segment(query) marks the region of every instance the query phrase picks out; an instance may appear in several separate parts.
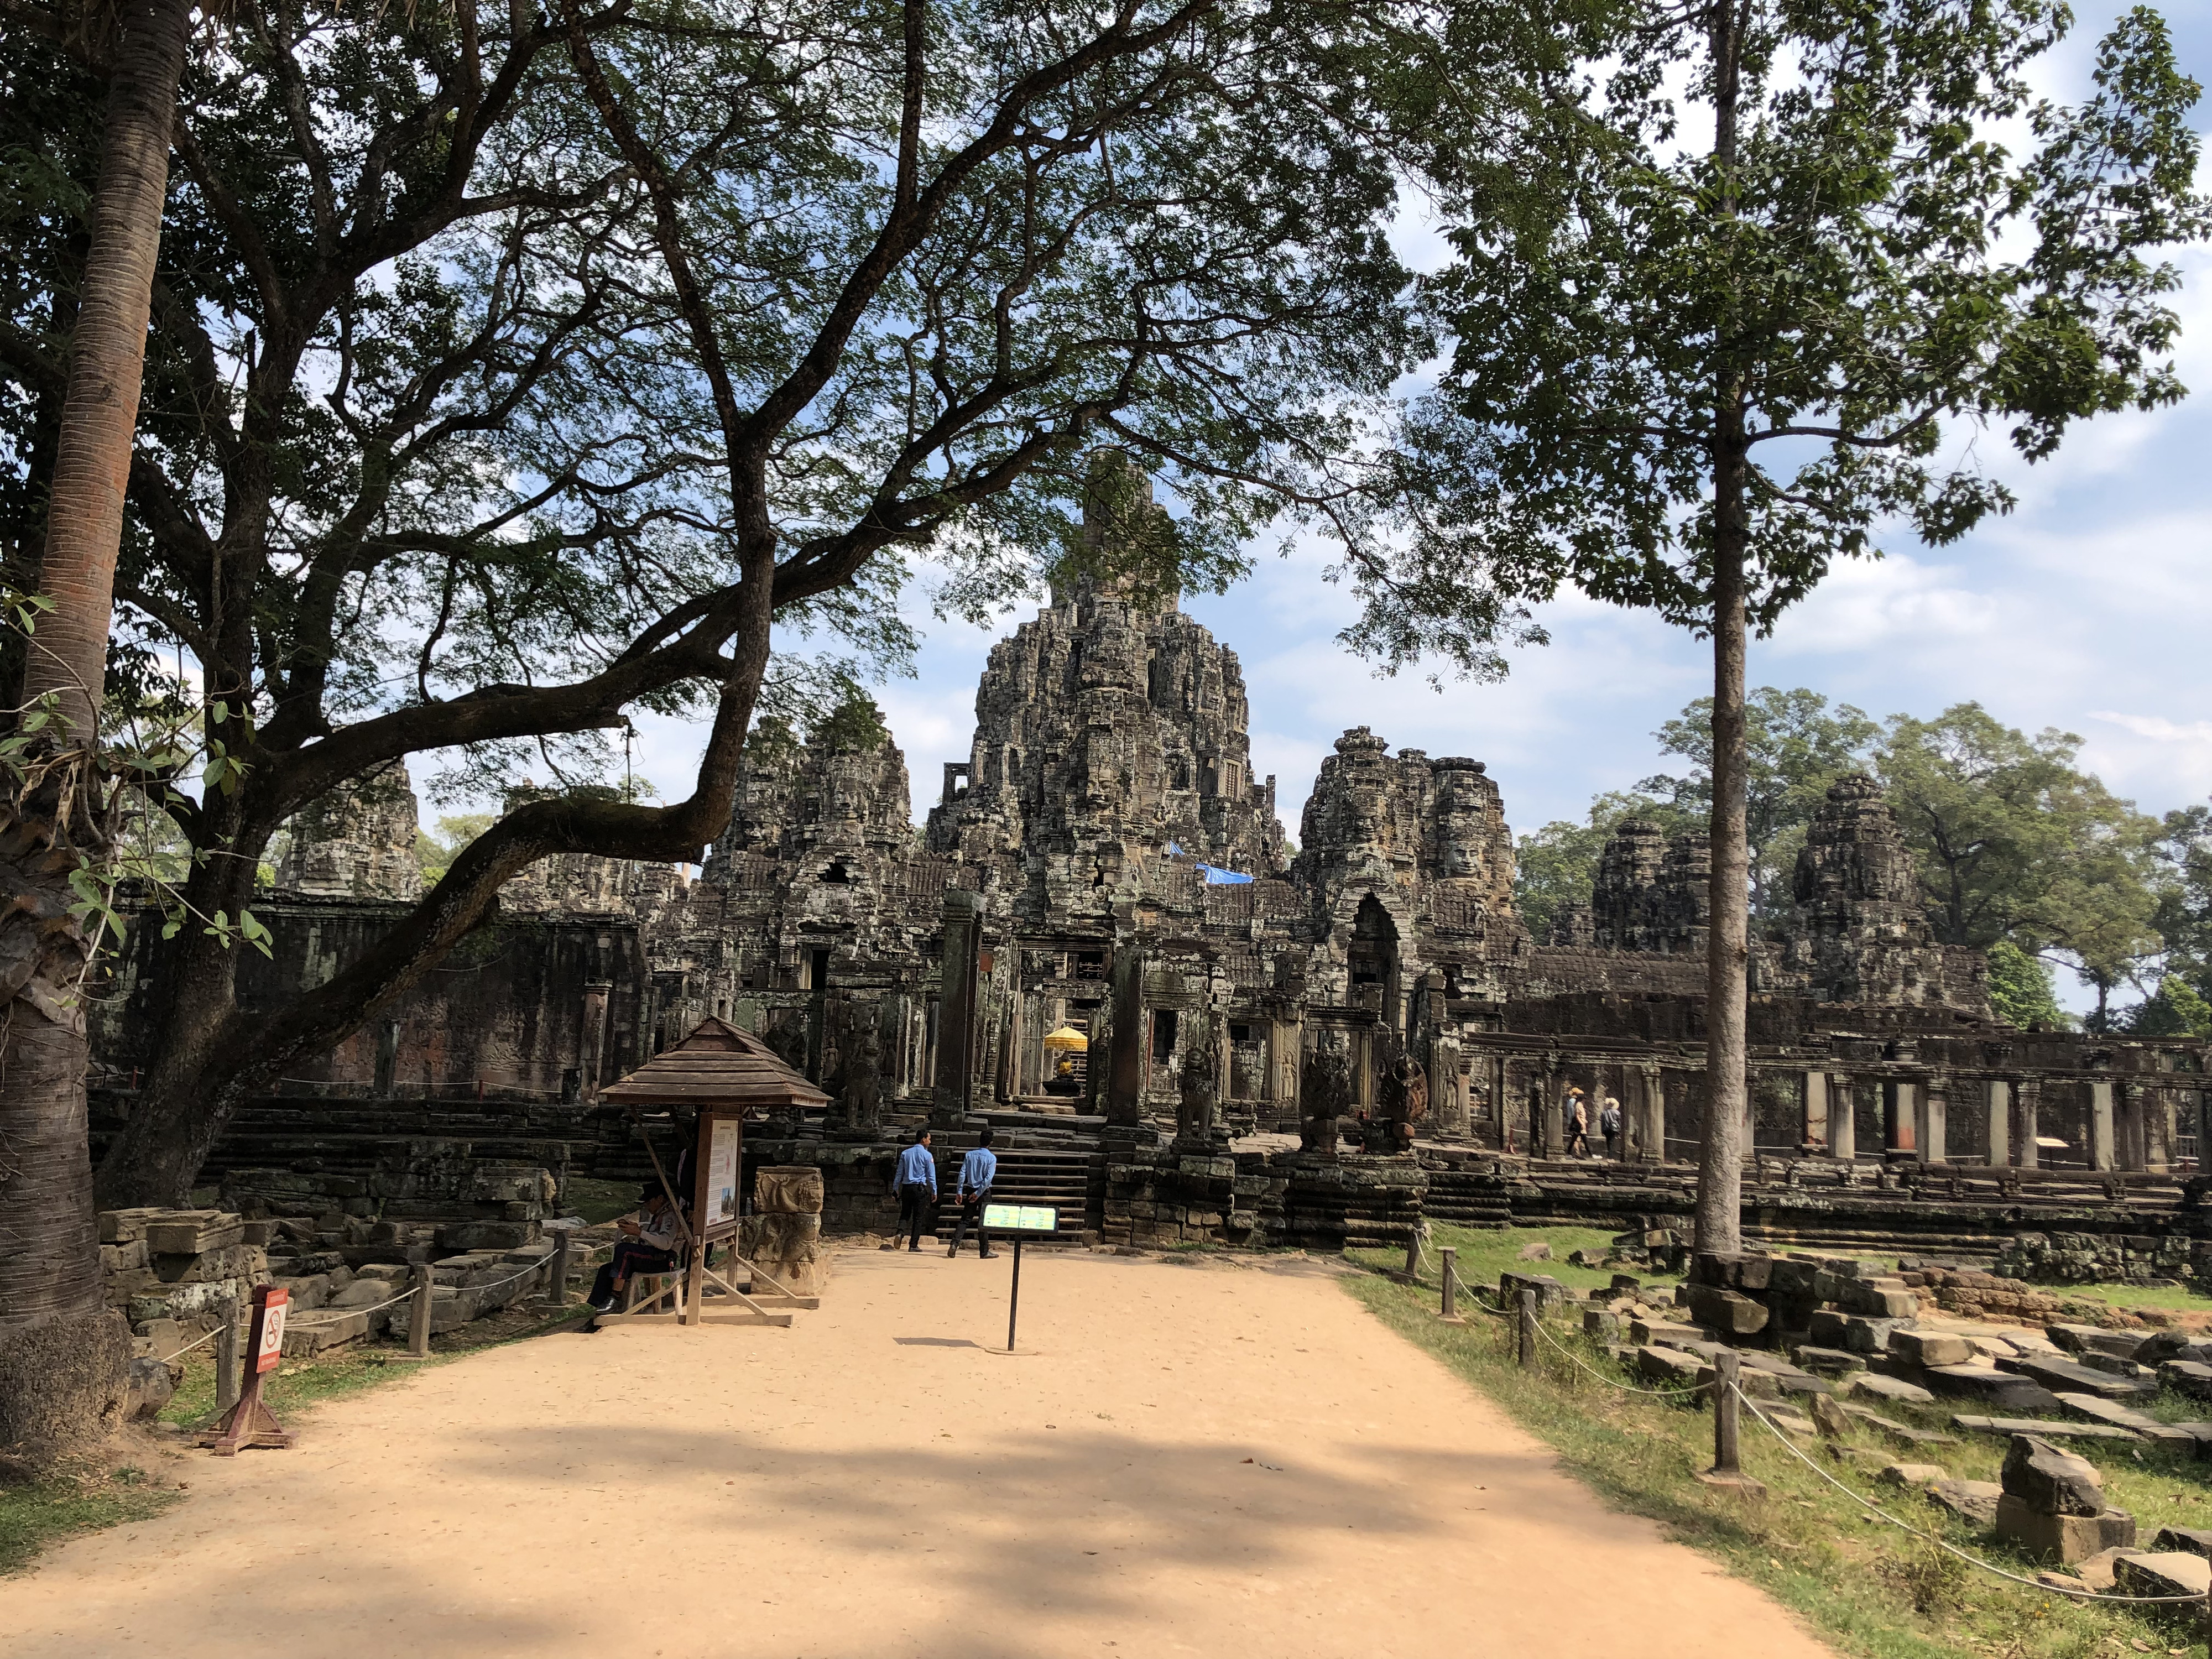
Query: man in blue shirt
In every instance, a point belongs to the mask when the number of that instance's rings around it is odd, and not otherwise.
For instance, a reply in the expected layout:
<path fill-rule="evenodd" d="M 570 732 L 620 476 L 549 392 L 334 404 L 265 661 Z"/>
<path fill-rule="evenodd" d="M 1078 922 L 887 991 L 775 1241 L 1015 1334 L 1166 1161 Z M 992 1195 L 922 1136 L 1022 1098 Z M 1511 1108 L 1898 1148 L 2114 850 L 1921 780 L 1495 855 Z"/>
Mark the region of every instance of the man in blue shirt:
<path fill-rule="evenodd" d="M 935 1160 L 930 1150 L 930 1130 L 925 1127 L 899 1157 L 893 1183 L 900 1205 L 900 1231 L 908 1234 L 908 1250 L 919 1253 L 921 1228 L 939 1192 Z M 892 1243 L 883 1248 L 896 1250 L 897 1244 L 896 1233 Z"/>
<path fill-rule="evenodd" d="M 996 1155 L 990 1150 L 994 1133 L 988 1126 L 981 1131 L 979 1146 L 964 1155 L 958 1182 L 959 1214 L 948 1258 L 957 1256 L 971 1218 L 975 1222 L 979 1256 L 987 1261 L 997 1254 L 991 1249 L 981 1220 L 983 1205 L 988 1202 L 997 1165 Z"/>

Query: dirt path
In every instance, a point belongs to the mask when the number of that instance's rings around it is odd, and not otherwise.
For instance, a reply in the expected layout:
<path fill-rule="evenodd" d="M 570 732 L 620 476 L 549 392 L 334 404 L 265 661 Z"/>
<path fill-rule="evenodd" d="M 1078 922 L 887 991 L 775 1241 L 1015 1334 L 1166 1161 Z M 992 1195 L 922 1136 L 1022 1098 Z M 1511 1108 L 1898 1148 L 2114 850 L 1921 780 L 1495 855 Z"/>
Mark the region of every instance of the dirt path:
<path fill-rule="evenodd" d="M 196 1462 L 190 1500 L 161 1518 L 77 1541 L 0 1590 L 0 1654 L 366 1659 L 384 1656 L 617 1656 L 639 1659 L 1060 1659 L 1060 1656 L 1246 1659 L 1622 1659 L 1754 1653 L 1765 1659 L 1822 1659 L 1829 1652 L 1771 1602 L 1643 1522 L 1610 1514 L 1488 1402 L 1372 1319 L 1316 1263 L 1228 1267 L 1057 1253 L 1024 1261 L 1022 1357 L 989 1352 L 1005 1336 L 1006 1262 L 855 1252 L 841 1255 L 823 1309 L 788 1330 L 636 1327 L 520 1343 L 319 1410 L 292 1450 Z"/>

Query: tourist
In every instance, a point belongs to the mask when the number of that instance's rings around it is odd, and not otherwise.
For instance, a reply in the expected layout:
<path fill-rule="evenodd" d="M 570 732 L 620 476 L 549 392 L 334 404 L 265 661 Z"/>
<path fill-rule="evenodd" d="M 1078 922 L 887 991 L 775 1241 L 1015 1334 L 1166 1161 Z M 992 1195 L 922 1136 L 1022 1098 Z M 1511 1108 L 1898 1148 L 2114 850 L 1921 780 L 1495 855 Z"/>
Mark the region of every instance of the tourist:
<path fill-rule="evenodd" d="M 1603 1101 L 1599 1120 L 1599 1126 L 1607 1146 L 1607 1157 L 1615 1161 L 1619 1160 L 1624 1122 L 1620 1104 L 1616 1097 L 1608 1096 Z"/>
<path fill-rule="evenodd" d="M 616 1243 L 611 1261 L 599 1269 L 589 1302 L 594 1313 L 611 1310 L 633 1273 L 665 1272 L 673 1267 L 684 1234 L 682 1221 L 663 1190 L 657 1186 L 648 1188 L 636 1218 L 623 1218 L 616 1224 L 624 1236 Z"/>
<path fill-rule="evenodd" d="M 982 1206 L 988 1202 L 997 1165 L 996 1155 L 990 1150 L 995 1132 L 987 1126 L 980 1133 L 979 1145 L 966 1154 L 962 1164 L 957 1187 L 958 1215 L 948 1258 L 957 1256 L 972 1215 L 975 1224 L 979 1257 L 987 1261 L 994 1257 L 982 1224 Z"/>
<path fill-rule="evenodd" d="M 1589 1156 L 1588 1114 L 1583 1093 L 1579 1088 L 1570 1088 L 1566 1103 L 1565 1142 L 1565 1152 L 1567 1156 L 1586 1158 Z"/>
<path fill-rule="evenodd" d="M 892 1183 L 900 1204 L 899 1233 L 907 1234 L 909 1251 L 919 1253 L 920 1237 L 927 1217 L 938 1195 L 938 1179 L 935 1160 L 930 1150 L 931 1131 L 926 1127 L 919 1131 L 915 1140 L 901 1153 Z M 884 1249 L 897 1249 L 897 1234 Z"/>

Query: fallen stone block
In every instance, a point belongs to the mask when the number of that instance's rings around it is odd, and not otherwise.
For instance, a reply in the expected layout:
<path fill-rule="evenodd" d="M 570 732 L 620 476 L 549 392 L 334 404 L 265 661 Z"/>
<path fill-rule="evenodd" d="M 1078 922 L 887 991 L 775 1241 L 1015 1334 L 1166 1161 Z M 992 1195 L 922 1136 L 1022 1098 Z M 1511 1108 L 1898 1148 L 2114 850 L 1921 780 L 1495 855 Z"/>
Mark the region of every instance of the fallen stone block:
<path fill-rule="evenodd" d="M 1894 1462 L 1885 1466 L 1878 1474 L 1877 1479 L 1887 1484 L 1901 1487 L 1924 1487 L 1948 1479 L 1948 1471 L 1940 1466 L 1924 1463 Z"/>
<path fill-rule="evenodd" d="M 1538 1241 L 1522 1246 L 1516 1253 L 1516 1259 L 1525 1261 L 1549 1261 L 1553 1258 L 1551 1246 L 1547 1242 Z"/>
<path fill-rule="evenodd" d="M 1931 1404 L 1935 1397 L 1928 1389 L 1899 1379 L 1869 1373 L 1853 1374 L 1840 1385 L 1847 1395 L 1880 1399 L 1899 1403 Z"/>
<path fill-rule="evenodd" d="M 2212 1561 L 2212 1530 L 2174 1526 L 2160 1528 L 2153 1539 L 2151 1547 L 2154 1552 L 2176 1552 L 2191 1553 Z"/>
<path fill-rule="evenodd" d="M 1753 1335 L 1765 1329 L 1771 1316 L 1765 1305 L 1737 1291 L 1705 1285 L 1691 1285 L 1689 1289 L 1688 1309 L 1696 1322 L 1728 1336 Z"/>
<path fill-rule="evenodd" d="M 1976 1414 L 1956 1414 L 1951 1419 L 1953 1425 L 1964 1431 L 1999 1434 L 2007 1436 L 2032 1435 L 2054 1439 L 2122 1441 L 2141 1444 L 2140 1438 L 2132 1431 L 2084 1423 L 2047 1422 L 2033 1419 L 2004 1418 Z"/>
<path fill-rule="evenodd" d="M 1696 1384 L 1709 1370 L 1697 1357 L 1674 1348 L 1656 1345 L 1641 1346 L 1637 1351 L 1636 1368 L 1639 1376 L 1657 1386 L 1667 1387 Z"/>
<path fill-rule="evenodd" d="M 369 1316 L 362 1311 L 339 1312 L 325 1310 L 288 1319 L 284 1328 L 283 1352 L 288 1358 L 306 1358 L 364 1337 L 368 1334 Z"/>
<path fill-rule="evenodd" d="M 173 1212 L 145 1220 L 141 1230 L 149 1255 L 194 1256 L 210 1250 L 245 1243 L 245 1225 L 242 1217 L 231 1212 Z"/>
<path fill-rule="evenodd" d="M 2000 1480 L 2006 1494 L 2043 1513 L 2071 1516 L 2095 1516 L 2106 1509 L 2101 1475 L 2093 1464 L 2037 1437 L 2025 1434 L 2014 1437 L 2002 1464 Z"/>
<path fill-rule="evenodd" d="M 1896 1319 L 1850 1315 L 1844 1319 L 1841 1346 L 1850 1352 L 1869 1355 L 1885 1352 L 1891 1334 L 1901 1322 Z M 1814 1334 L 1817 1338 L 1820 1334 L 1816 1328 Z"/>
<path fill-rule="evenodd" d="M 1916 1428 L 1896 1421 L 1863 1406 L 1845 1404 L 1839 1407 L 1850 1419 L 1870 1428 L 1898 1445 L 1909 1449 L 1929 1449 L 1956 1444 L 1956 1437 L 1936 1431 Z"/>
<path fill-rule="evenodd" d="M 1844 1350 L 1805 1344 L 1790 1350 L 1798 1365 L 1815 1374 L 1834 1378 L 1867 1369 L 1867 1357 Z"/>
<path fill-rule="evenodd" d="M 2002 1495 L 2002 1486 L 1996 1482 L 1947 1479 L 1929 1484 L 1925 1493 L 1929 1503 L 1980 1528 L 1994 1525 L 1997 1505 Z"/>
<path fill-rule="evenodd" d="M 2198 1399 L 2212 1400 L 2212 1365 L 2197 1361 L 2179 1358 L 2165 1360 L 2157 1368 L 2163 1384 L 2179 1392 Z"/>
<path fill-rule="evenodd" d="M 1965 1364 L 1974 1354 L 1973 1347 L 1965 1337 L 1954 1334 L 1898 1329 L 1890 1334 L 1887 1351 L 1908 1363 L 1923 1366 Z"/>
<path fill-rule="evenodd" d="M 2196 1553 L 2182 1552 L 2122 1554 L 2115 1568 L 2116 1586 L 2124 1593 L 2135 1595 L 2194 1597 L 2200 1603 L 2212 1589 L 2212 1562 Z M 2166 1610 L 2185 1617 L 2197 1617 L 2200 1608 L 2184 1603 Z"/>
<path fill-rule="evenodd" d="M 1899 1279 L 1854 1280 L 1838 1285 L 1838 1305 L 1848 1314 L 1895 1320 L 1912 1319 L 1918 1312 L 1920 1304 L 1916 1295 Z"/>
<path fill-rule="evenodd" d="M 1536 1291 L 1539 1312 L 1547 1312 L 1564 1306 L 1575 1299 L 1569 1289 L 1552 1276 L 1507 1271 L 1500 1273 L 1499 1291 L 1500 1301 L 1509 1310 L 1518 1307 L 1520 1291 L 1524 1288 Z"/>
<path fill-rule="evenodd" d="M 2092 1395 L 2067 1392 L 2055 1396 L 2069 1416 L 2130 1430 L 2146 1439 L 2194 1446 L 2197 1438 L 2188 1428 L 2179 1425 L 2169 1425 L 2140 1412 Z"/>
<path fill-rule="evenodd" d="M 1629 1326 L 1631 1340 L 1639 1345 L 1678 1346 L 1684 1343 L 1702 1340 L 1705 1334 L 1697 1327 L 1677 1322 L 1651 1319 L 1636 1319 Z"/>
<path fill-rule="evenodd" d="M 2045 1326 L 2045 1335 L 2053 1345 L 2068 1352 L 2099 1352 L 2125 1358 L 2132 1358 L 2145 1338 L 2141 1331 L 2125 1331 L 2069 1322 L 2053 1322 Z"/>
<path fill-rule="evenodd" d="M 132 1358 L 128 1363 L 125 1416 L 128 1421 L 155 1417 L 173 1395 L 175 1384 L 165 1358 L 149 1355 Z"/>
<path fill-rule="evenodd" d="M 1928 1389 L 1941 1397 L 1976 1401 L 2006 1411 L 2024 1412 L 2058 1411 L 2056 1396 L 2033 1381 L 2014 1374 L 1980 1366 L 1958 1365 L 1924 1368 L 1921 1374 Z"/>
<path fill-rule="evenodd" d="M 2118 1376 L 2068 1360 L 2031 1356 L 2012 1361 L 2008 1369 L 2054 1392 L 2065 1391 L 2087 1394 L 2110 1400 L 2129 1401 L 2155 1396 L 2157 1381 Z"/>
<path fill-rule="evenodd" d="M 1586 1335 L 1609 1341 L 1619 1335 L 1620 1320 L 1617 1314 L 1603 1309 L 1586 1309 L 1583 1315 L 1583 1328 Z"/>
<path fill-rule="evenodd" d="M 2008 1492 L 1998 1501 L 1995 1522 L 1996 1530 L 2032 1557 L 2073 1565 L 2106 1550 L 2134 1544 L 2136 1530 L 2133 1516 L 2124 1510 L 2109 1510 L 2096 1515 L 2051 1514 L 2039 1510 Z"/>
<path fill-rule="evenodd" d="M 1852 1421 L 1844 1407 L 1831 1397 L 1814 1397 L 1811 1402 L 1810 1410 L 1812 1418 L 1820 1432 L 1826 1437 L 1839 1438 L 1850 1433 Z"/>
<path fill-rule="evenodd" d="M 2102 1551 L 2076 1564 L 2075 1571 L 2090 1588 L 2100 1594 L 2112 1590 L 2116 1584 L 2118 1562 L 2125 1556 L 2148 1553 L 2130 1547 L 2119 1547 Z"/>

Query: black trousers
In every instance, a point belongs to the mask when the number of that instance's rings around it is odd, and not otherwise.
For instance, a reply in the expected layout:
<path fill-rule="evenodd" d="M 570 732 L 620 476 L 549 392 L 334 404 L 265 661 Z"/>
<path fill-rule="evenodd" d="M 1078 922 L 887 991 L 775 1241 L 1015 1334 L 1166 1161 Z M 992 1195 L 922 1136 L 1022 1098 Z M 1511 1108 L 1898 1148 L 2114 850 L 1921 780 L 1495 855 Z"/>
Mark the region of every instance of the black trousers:
<path fill-rule="evenodd" d="M 908 1234 L 909 1248 L 918 1249 L 921 1233 L 933 1203 L 934 1194 L 926 1182 L 904 1183 L 900 1189 L 901 1231 Z"/>
<path fill-rule="evenodd" d="M 979 1254 L 988 1255 L 991 1252 L 987 1233 L 982 1225 L 982 1207 L 989 1200 L 988 1188 L 971 1194 L 958 1206 L 958 1218 L 949 1255 L 957 1255 L 972 1218 L 975 1222 Z"/>
<path fill-rule="evenodd" d="M 655 1273 L 667 1270 L 674 1265 L 674 1254 L 646 1245 L 640 1241 L 626 1238 L 617 1242 L 611 1261 L 599 1270 L 589 1300 L 594 1304 L 605 1303 L 613 1297 L 615 1281 L 639 1273 Z"/>

